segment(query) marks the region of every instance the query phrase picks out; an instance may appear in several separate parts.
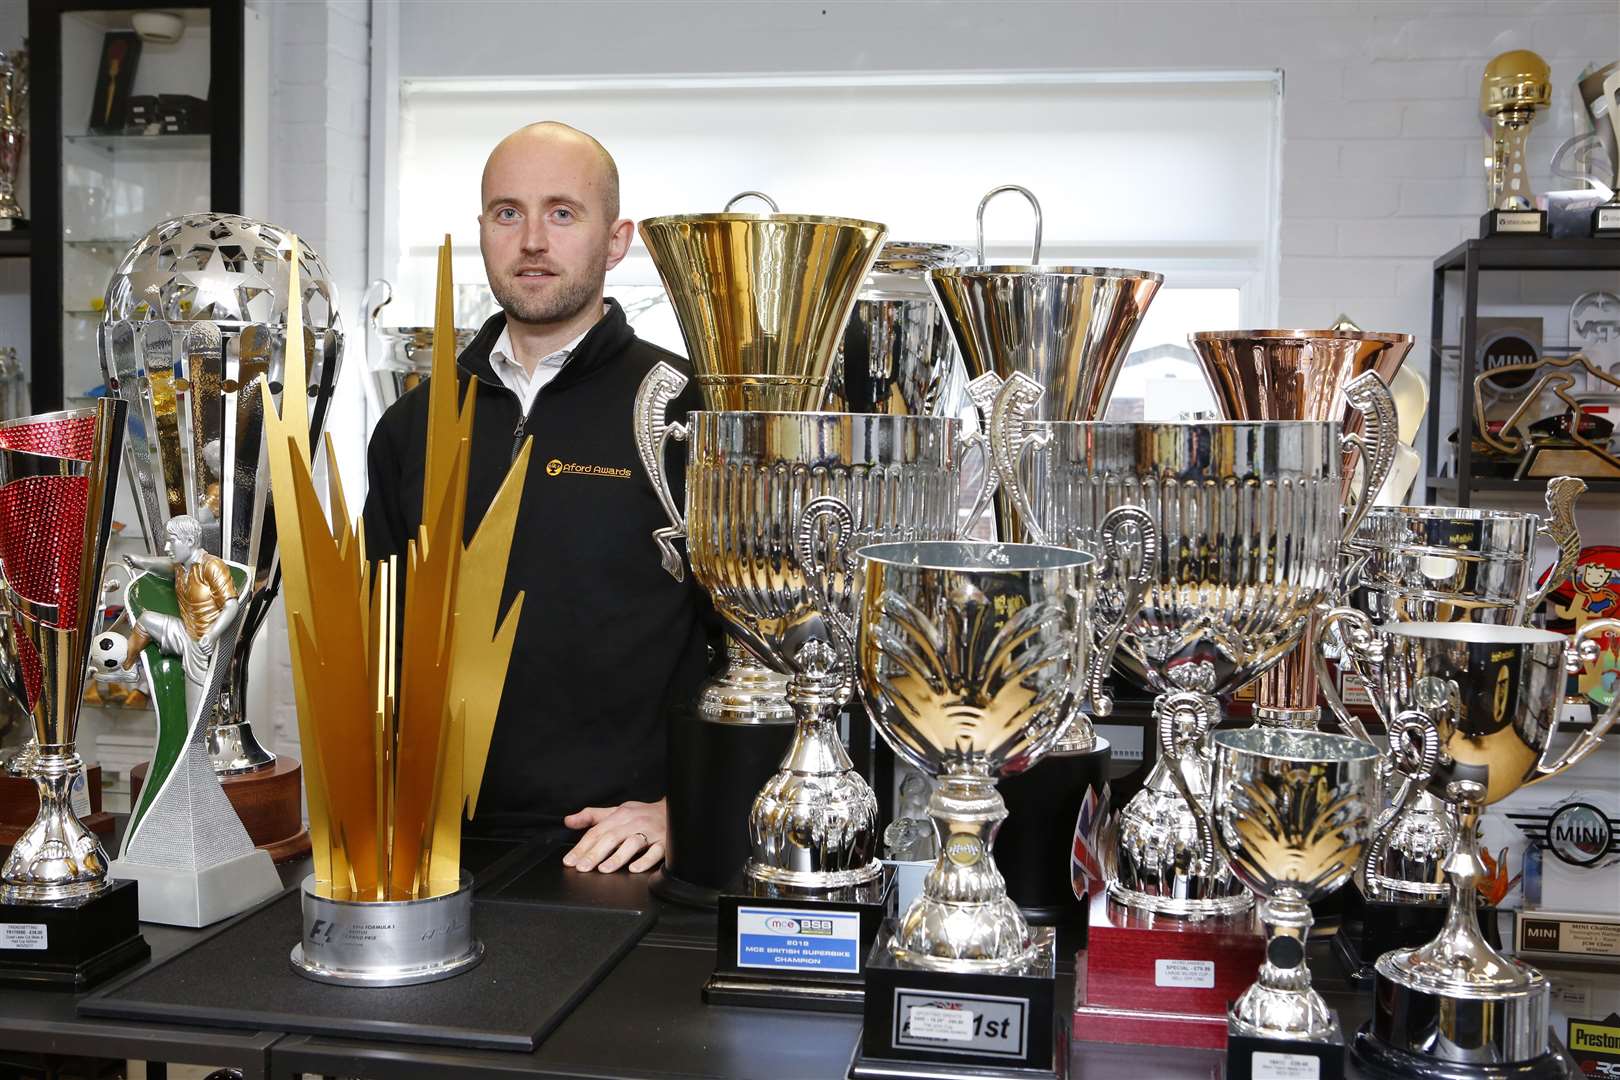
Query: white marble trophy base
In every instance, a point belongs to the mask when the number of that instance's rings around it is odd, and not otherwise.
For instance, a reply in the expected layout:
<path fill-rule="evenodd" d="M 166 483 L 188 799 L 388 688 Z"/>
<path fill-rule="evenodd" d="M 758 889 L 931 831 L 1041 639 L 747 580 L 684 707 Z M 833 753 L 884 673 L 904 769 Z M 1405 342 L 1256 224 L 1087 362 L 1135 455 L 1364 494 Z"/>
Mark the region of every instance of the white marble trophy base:
<path fill-rule="evenodd" d="M 141 921 L 197 928 L 228 918 L 280 893 L 284 888 L 269 853 L 256 849 L 200 870 L 179 870 L 118 859 L 111 862 L 110 877 L 138 882 L 139 916 Z"/>

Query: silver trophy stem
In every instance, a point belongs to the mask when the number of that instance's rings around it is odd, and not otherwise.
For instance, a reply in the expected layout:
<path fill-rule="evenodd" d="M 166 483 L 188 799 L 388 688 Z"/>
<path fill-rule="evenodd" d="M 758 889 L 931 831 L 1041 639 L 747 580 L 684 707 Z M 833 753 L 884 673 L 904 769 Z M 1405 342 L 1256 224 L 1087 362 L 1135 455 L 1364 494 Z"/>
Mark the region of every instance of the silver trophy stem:
<path fill-rule="evenodd" d="M 1292 1038 L 1321 1041 L 1338 1034 L 1338 1026 L 1322 997 L 1312 987 L 1309 966 L 1305 963 L 1307 938 L 1314 921 L 1309 904 L 1297 895 L 1281 895 L 1261 900 L 1258 909 L 1267 943 L 1266 958 L 1261 966 L 1259 977 L 1234 1003 L 1229 1014 L 1233 1030 L 1250 1036 Z"/>
<path fill-rule="evenodd" d="M 798 674 L 789 681 L 788 698 L 797 716 L 796 732 L 781 766 L 756 797 L 749 814 L 750 856 L 746 872 L 751 879 L 766 884 L 823 889 L 860 885 L 877 879 L 883 866 L 875 856 L 879 833 L 877 801 L 869 785 L 854 769 L 835 727 L 851 687 L 840 672 L 830 671 L 822 675 Z M 812 642 L 807 648 L 820 647 L 832 652 L 823 642 Z"/>
<path fill-rule="evenodd" d="M 40 811 L 32 824 L 17 841 L 5 863 L 0 899 L 5 902 L 48 903 L 96 895 L 109 887 L 107 855 L 98 838 L 74 814 L 71 807 L 71 786 L 83 763 L 74 746 L 42 748 L 31 770 L 39 791 Z"/>
<path fill-rule="evenodd" d="M 251 639 L 239 643 L 230 658 L 225 684 L 218 697 L 208 728 L 208 750 L 215 772 L 219 775 L 235 775 L 261 770 L 274 764 L 277 756 L 259 743 L 243 711 L 246 699 L 248 661 L 252 644 Z M 252 626 L 244 629 L 255 632 L 259 627 Z"/>
<path fill-rule="evenodd" d="M 728 664 L 721 674 L 705 683 L 700 690 L 698 705 L 701 718 L 707 722 L 733 724 L 768 724 L 790 722 L 795 714 L 785 698 L 786 678 L 764 665 L 729 633 L 725 640 Z"/>

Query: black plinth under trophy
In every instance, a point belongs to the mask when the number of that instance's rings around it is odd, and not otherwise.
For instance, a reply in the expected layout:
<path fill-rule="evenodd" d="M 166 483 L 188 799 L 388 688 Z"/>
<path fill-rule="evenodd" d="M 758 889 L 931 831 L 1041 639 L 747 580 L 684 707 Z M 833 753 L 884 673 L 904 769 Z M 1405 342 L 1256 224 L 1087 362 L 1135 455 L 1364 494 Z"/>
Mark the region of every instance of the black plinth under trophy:
<path fill-rule="evenodd" d="M 150 947 L 139 932 L 137 886 L 134 881 L 115 881 L 95 895 L 43 903 L 7 903 L 0 906 L 0 985 L 79 992 L 150 956 Z"/>
<path fill-rule="evenodd" d="M 1341 890 L 1344 906 L 1340 927 L 1332 939 L 1334 953 L 1349 981 L 1360 990 L 1370 987 L 1374 976 L 1373 966 L 1379 957 L 1392 950 L 1419 947 L 1434 939 L 1440 932 L 1449 906 L 1447 901 L 1385 900 L 1367 897 L 1358 882 L 1352 881 Z M 1493 947 L 1501 948 L 1496 907 L 1480 908 L 1479 920 L 1481 931 Z"/>
<path fill-rule="evenodd" d="M 894 957 L 891 947 L 895 923 L 887 923 L 867 959 L 865 1021 L 847 1075 L 853 1080 L 1061 1080 L 1069 1075 L 1069 1008 L 1059 1010 L 1056 992 L 1056 931 L 1050 927 L 1032 928 L 1036 957 L 1011 974 L 986 974 L 928 970 L 904 965 Z"/>
<path fill-rule="evenodd" d="M 1090 904 L 1081 902 L 1074 893 L 1072 862 L 1077 820 L 1087 811 L 1100 822 L 1106 815 L 1111 747 L 1099 737 L 1090 751 L 1052 751 L 1026 772 L 1002 778 L 997 785 L 1009 814 L 996 836 L 995 861 L 1006 881 L 1008 893 L 1031 924 L 1058 927 L 1060 955 L 1085 947 Z"/>
<path fill-rule="evenodd" d="M 1498 210 L 1488 211 L 1481 219 L 1481 239 L 1497 236 L 1548 236 L 1547 213 L 1540 209 L 1520 210 Z"/>
<path fill-rule="evenodd" d="M 895 871 L 885 863 L 880 876 L 868 884 L 829 890 L 804 890 L 758 882 L 743 875 L 718 901 L 716 970 L 704 986 L 703 997 L 708 1004 L 860 1013 L 865 989 L 862 962 L 872 948 L 883 923 L 895 913 Z"/>
<path fill-rule="evenodd" d="M 649 885 L 652 892 L 664 900 L 696 907 L 715 908 L 721 892 L 733 886 L 738 868 L 750 855 L 746 823 L 755 795 L 778 768 L 793 737 L 794 725 L 791 718 L 782 723 L 730 723 L 704 719 L 693 705 L 671 715 L 669 725 L 667 809 L 669 824 L 664 865 Z"/>
<path fill-rule="evenodd" d="M 1529 1061 L 1506 1063 L 1467 1063 L 1445 1060 L 1392 1046 L 1376 1036 L 1370 1023 L 1358 1033 L 1352 1045 L 1351 1060 L 1355 1063 L 1357 1074 L 1367 1080 L 1566 1080 L 1583 1075 L 1578 1064 L 1557 1046 L 1556 1032 L 1548 1032 L 1553 1050 Z"/>

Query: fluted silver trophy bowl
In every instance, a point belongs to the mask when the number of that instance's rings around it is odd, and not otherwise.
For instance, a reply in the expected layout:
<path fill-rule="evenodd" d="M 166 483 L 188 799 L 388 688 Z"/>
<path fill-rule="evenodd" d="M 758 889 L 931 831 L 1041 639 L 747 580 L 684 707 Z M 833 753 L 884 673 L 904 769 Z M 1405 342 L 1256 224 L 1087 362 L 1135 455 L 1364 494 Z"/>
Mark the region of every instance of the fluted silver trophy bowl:
<path fill-rule="evenodd" d="M 1392 716 L 1420 718 L 1436 751 L 1401 765 L 1402 772 L 1456 809 L 1457 837 L 1445 863 L 1452 902 L 1439 935 L 1423 947 L 1392 951 L 1376 960 L 1375 1017 L 1354 1048 L 1364 1065 L 1384 1071 L 1412 1071 L 1412 1060 L 1428 1058 L 1469 1066 L 1521 1065 L 1515 1076 L 1559 1076 L 1547 1047 L 1549 987 L 1542 973 L 1501 955 L 1486 942 L 1478 929 L 1479 823 L 1482 810 L 1526 786 L 1558 775 L 1594 750 L 1620 714 L 1620 699 L 1557 755 L 1552 754 L 1566 678 L 1598 658 L 1601 637 L 1620 631 L 1620 619 L 1588 622 L 1573 639 L 1535 628 L 1471 623 L 1392 623 L 1376 628 L 1376 647 L 1361 658 L 1370 693 Z"/>
<path fill-rule="evenodd" d="M 1002 388 L 992 414 L 991 439 L 998 475 L 1025 520 L 1051 541 L 1100 552 L 1100 524 L 1115 507 L 1132 504 L 1147 510 L 1158 532 L 1158 553 L 1144 605 L 1124 627 L 1114 666 L 1136 682 L 1157 692 L 1153 715 L 1159 728 L 1181 731 L 1205 717 L 1211 730 L 1221 711 L 1218 696 L 1230 693 L 1280 661 L 1303 633 L 1308 617 L 1332 587 L 1338 573 L 1341 535 L 1339 423 L 1318 421 L 1171 423 L 1046 422 L 1024 419 L 1038 389 L 1015 377 Z M 1211 860 L 1198 839 L 1198 822 L 1169 773 L 1174 767 L 1197 799 L 1208 800 L 1212 762 L 1207 742 L 1175 740 L 1180 756 L 1161 756 L 1147 782 L 1120 813 L 1115 863 L 1105 867 L 1110 897 L 1137 910 L 1188 918 L 1236 914 L 1250 906 L 1250 895 L 1219 860 Z M 1021 481 L 1021 457 L 1037 446 L 1045 453 L 1037 489 Z"/>
<path fill-rule="evenodd" d="M 1142 600 L 1142 578 L 1110 624 L 1097 616 L 1097 560 L 1088 554 L 1060 547 L 959 541 L 877 544 L 855 553 L 863 569 L 855 650 L 862 698 L 875 726 L 899 755 L 937 780 L 929 806 L 940 852 L 921 893 L 901 916 L 891 948 L 898 959 L 914 967 L 973 972 L 1010 970 L 1029 961 L 1036 945 L 992 858 L 994 838 L 1008 811 L 994 784 L 999 776 L 1026 770 L 1057 743 L 1076 699 L 1086 703 L 1110 664 L 1119 626 Z M 1149 562 L 1155 540 L 1146 513 L 1122 507 L 1102 528 L 1142 547 Z"/>
<path fill-rule="evenodd" d="M 258 376 L 267 376 L 272 395 L 279 400 L 284 362 L 289 256 L 295 239 L 287 229 L 231 214 L 199 213 L 161 222 L 129 249 L 109 282 L 99 355 L 109 391 L 129 404 L 127 463 L 144 537 L 155 552 L 170 518 L 188 514 L 203 524 L 201 544 L 210 554 L 248 566 L 252 572 L 240 599 L 245 610 L 223 689 L 208 727 L 210 752 L 217 774 L 243 773 L 269 767 L 276 757 L 258 743 L 245 712 L 250 653 L 279 588 L 278 550 L 264 443 L 264 409 Z M 335 287 L 320 255 L 299 240 L 301 306 L 308 354 L 311 445 L 318 447 L 337 378 L 343 343 Z"/>
<path fill-rule="evenodd" d="M 1350 545 L 1357 561 L 1349 575 L 1351 607 L 1333 609 L 1322 620 L 1323 638 L 1338 636 L 1340 654 L 1352 668 L 1377 645 L 1373 624 L 1394 621 L 1483 623 L 1528 626 L 1548 592 L 1569 576 L 1582 546 L 1573 506 L 1587 485 L 1576 477 L 1551 478 L 1545 494 L 1547 517 L 1514 511 L 1432 506 L 1375 507 L 1362 523 Z M 1455 840 L 1456 822 L 1447 802 L 1422 791 L 1383 837 L 1376 856 L 1358 874 L 1358 883 L 1369 899 L 1439 901 L 1449 896 L 1443 863 Z M 1319 681 L 1330 708 L 1346 731 L 1371 739 L 1358 718 L 1346 707 L 1319 648 L 1315 652 Z M 1539 587 L 1535 549 L 1539 537 L 1552 542 L 1558 554 Z M 1384 701 L 1375 697 L 1373 705 L 1387 731 L 1394 718 Z M 1381 770 L 1381 786 L 1390 787 L 1394 759 L 1386 758 Z"/>
<path fill-rule="evenodd" d="M 746 873 L 757 883 L 825 890 L 867 883 L 879 876 L 877 803 L 871 789 L 852 766 L 834 725 L 852 690 L 852 674 L 810 589 L 826 572 L 822 604 L 853 618 L 854 580 L 836 550 L 870 542 L 950 538 L 956 534 L 956 483 L 966 443 L 956 419 L 800 412 L 692 412 L 684 423 L 663 421 L 664 411 L 686 382 L 681 374 L 661 363 L 644 380 L 636 406 L 638 451 L 672 522 L 655 536 L 670 571 L 680 577 L 683 562 L 672 543 L 684 536 L 693 574 L 746 647 L 789 678 L 788 699 L 795 711 L 796 732 L 781 767 L 758 794 L 749 816 L 751 854 Z M 684 516 L 674 504 L 663 469 L 663 448 L 671 437 L 689 442 Z M 844 503 L 853 517 L 848 531 L 830 532 L 824 519 L 807 511 L 814 500 L 828 495 Z"/>

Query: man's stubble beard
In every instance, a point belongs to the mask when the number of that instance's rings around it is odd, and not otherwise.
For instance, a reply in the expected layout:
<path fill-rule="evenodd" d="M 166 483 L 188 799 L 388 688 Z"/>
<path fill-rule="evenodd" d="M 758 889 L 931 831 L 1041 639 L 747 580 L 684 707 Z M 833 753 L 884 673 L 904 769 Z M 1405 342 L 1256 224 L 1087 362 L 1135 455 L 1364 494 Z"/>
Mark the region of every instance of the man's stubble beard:
<path fill-rule="evenodd" d="M 569 278 L 559 278 L 559 287 L 546 297 L 527 298 L 517 289 L 507 290 L 504 278 L 500 287 L 492 284 L 491 289 L 498 304 L 508 316 L 524 323 L 541 324 L 565 322 L 580 313 L 593 299 L 597 289 L 590 283 Z"/>

